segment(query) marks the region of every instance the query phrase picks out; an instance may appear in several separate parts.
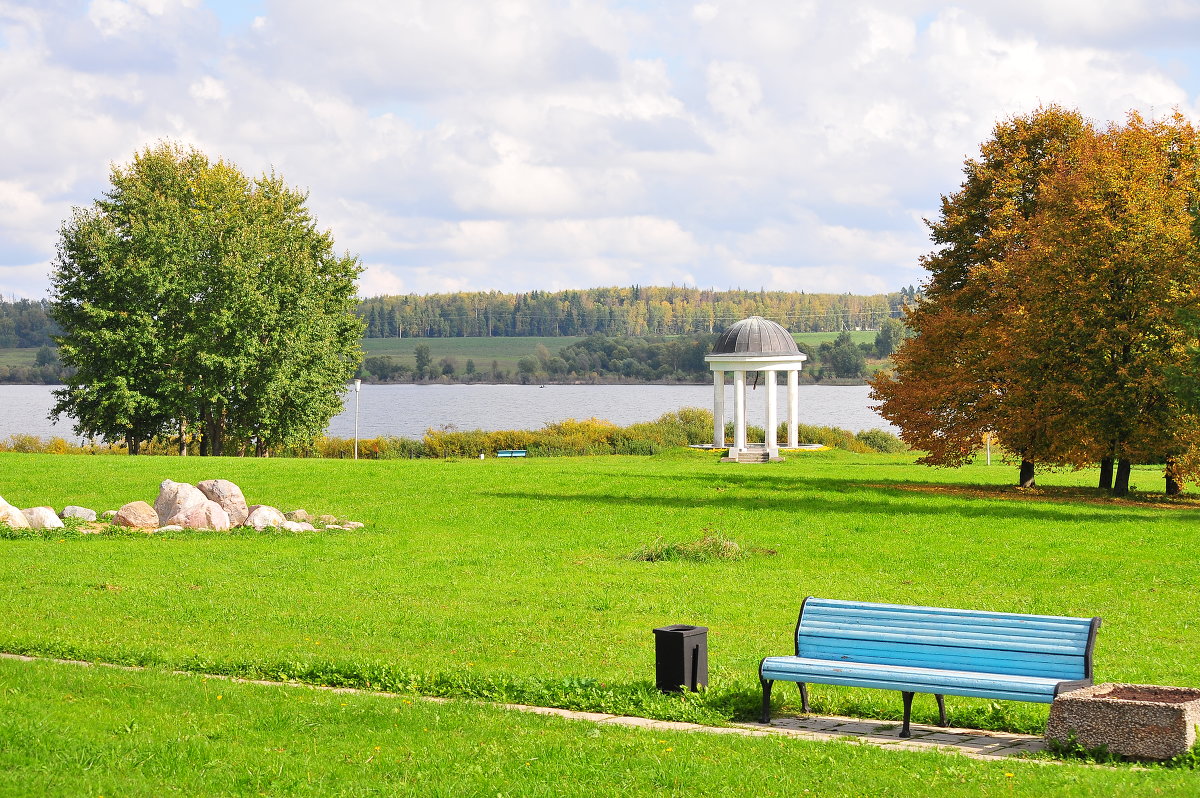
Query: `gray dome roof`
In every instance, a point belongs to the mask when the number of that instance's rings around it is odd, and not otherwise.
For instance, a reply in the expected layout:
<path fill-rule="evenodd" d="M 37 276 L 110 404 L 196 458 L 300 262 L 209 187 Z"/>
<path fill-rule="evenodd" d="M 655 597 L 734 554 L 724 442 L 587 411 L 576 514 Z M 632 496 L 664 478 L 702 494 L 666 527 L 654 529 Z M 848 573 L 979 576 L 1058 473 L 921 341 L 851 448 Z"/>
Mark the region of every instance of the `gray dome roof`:
<path fill-rule="evenodd" d="M 712 354 L 781 355 L 799 354 L 799 350 L 794 339 L 788 331 L 777 323 L 758 316 L 753 316 L 731 325 L 718 339 L 713 347 Z"/>

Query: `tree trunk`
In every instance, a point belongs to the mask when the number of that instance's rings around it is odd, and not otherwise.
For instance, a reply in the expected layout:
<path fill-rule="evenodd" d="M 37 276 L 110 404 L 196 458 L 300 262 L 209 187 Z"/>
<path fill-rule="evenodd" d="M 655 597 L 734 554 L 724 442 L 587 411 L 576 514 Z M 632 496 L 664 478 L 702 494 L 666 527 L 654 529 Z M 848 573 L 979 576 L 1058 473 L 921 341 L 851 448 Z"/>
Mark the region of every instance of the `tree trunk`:
<path fill-rule="evenodd" d="M 1026 488 L 1036 487 L 1035 476 L 1035 465 L 1034 461 L 1022 459 L 1020 466 L 1019 479 L 1019 487 Z"/>
<path fill-rule="evenodd" d="M 1177 469 L 1177 464 L 1174 457 L 1167 457 L 1164 473 L 1165 481 L 1165 493 L 1168 497 L 1177 495 L 1181 492 L 1182 486 L 1176 477 Z"/>
<path fill-rule="evenodd" d="M 187 455 L 187 450 L 186 431 L 187 427 L 186 420 L 181 418 L 179 421 L 179 426 L 178 428 L 179 434 L 178 455 L 182 457 Z"/>
<path fill-rule="evenodd" d="M 1101 489 L 1111 491 L 1113 486 L 1113 469 L 1114 461 L 1112 457 L 1106 457 L 1100 460 L 1100 472 L 1098 486 Z"/>
<path fill-rule="evenodd" d="M 140 451 L 140 442 L 132 433 L 126 435 L 126 444 L 129 455 L 138 455 Z"/>
<path fill-rule="evenodd" d="M 269 457 L 269 452 L 265 443 L 261 438 L 255 438 L 255 457 Z"/>
<path fill-rule="evenodd" d="M 205 419 L 205 425 L 206 437 L 208 440 L 208 454 L 211 456 L 221 456 L 223 453 L 223 428 L 224 416 L 209 413 Z"/>
<path fill-rule="evenodd" d="M 1125 458 L 1118 459 L 1116 471 L 1115 480 L 1112 492 L 1116 496 L 1127 496 L 1129 489 L 1129 479 L 1132 464 Z"/>

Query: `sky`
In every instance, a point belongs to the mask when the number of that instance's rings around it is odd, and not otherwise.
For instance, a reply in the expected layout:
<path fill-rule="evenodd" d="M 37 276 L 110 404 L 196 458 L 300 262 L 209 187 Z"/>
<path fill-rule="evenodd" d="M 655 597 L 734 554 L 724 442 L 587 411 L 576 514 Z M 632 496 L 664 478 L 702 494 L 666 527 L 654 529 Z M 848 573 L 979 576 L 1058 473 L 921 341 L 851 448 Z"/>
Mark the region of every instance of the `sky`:
<path fill-rule="evenodd" d="M 924 222 L 961 183 L 963 160 L 975 156 L 997 122 L 1051 103 L 1073 108 L 1102 124 L 1132 111 L 1158 117 L 1177 109 L 1195 121 L 1200 93 L 1200 0 L 967 0 L 955 4 L 918 0 L 560 0 L 90 0 L 0 1 L 0 296 L 47 297 L 59 228 L 72 212 L 104 194 L 112 167 L 164 139 L 231 161 L 251 176 L 272 170 L 309 194 L 309 206 L 338 247 L 361 258 L 360 296 L 487 290 L 511 292 L 638 284 L 876 294 L 923 282 L 920 256 L 932 249 Z"/>

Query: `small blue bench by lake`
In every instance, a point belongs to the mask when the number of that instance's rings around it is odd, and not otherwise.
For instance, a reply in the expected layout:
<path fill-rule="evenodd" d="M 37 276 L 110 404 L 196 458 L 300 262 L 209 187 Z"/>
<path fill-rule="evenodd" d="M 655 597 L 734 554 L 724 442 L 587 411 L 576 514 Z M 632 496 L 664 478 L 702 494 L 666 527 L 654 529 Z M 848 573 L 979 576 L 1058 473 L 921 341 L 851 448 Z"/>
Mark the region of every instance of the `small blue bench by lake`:
<path fill-rule="evenodd" d="M 497 457 L 526 457 L 528 451 L 520 449 L 514 450 L 499 450 L 497 453 Z"/>
<path fill-rule="evenodd" d="M 801 693 L 803 712 L 809 712 L 807 684 L 825 684 L 898 690 L 902 693 L 904 715 L 900 737 L 907 737 L 914 693 L 933 693 L 937 701 L 941 726 L 947 725 L 943 695 L 1051 703 L 1057 694 L 1092 685 L 1092 651 L 1101 619 L 1034 615 L 808 598 L 802 604 L 796 628 L 795 656 L 768 656 L 761 661 L 759 672 L 763 690 L 762 723 L 769 723 L 771 686 L 775 680 L 797 682 Z"/>

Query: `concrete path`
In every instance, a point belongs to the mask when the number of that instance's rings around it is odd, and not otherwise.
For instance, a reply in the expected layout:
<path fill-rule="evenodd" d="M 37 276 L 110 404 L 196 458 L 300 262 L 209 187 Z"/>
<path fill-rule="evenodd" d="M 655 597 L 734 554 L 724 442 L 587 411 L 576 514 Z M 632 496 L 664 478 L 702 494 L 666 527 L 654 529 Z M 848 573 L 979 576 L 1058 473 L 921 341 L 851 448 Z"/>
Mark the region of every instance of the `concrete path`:
<path fill-rule="evenodd" d="M 503 705 L 508 709 L 606 724 L 668 730 L 753 736 L 778 736 L 815 741 L 844 741 L 868 744 L 895 750 L 937 750 L 957 753 L 976 759 L 989 760 L 1025 756 L 1046 750 L 1046 745 L 1042 737 L 1037 736 L 910 724 L 911 738 L 898 738 L 901 723 L 827 716 L 783 717 L 777 718 L 767 725 L 756 723 L 717 727 L 688 723 L 520 705 Z"/>
<path fill-rule="evenodd" d="M 953 752 L 976 759 L 990 760 L 1024 756 L 1045 750 L 1044 738 L 1036 736 L 911 724 L 912 738 L 898 738 L 900 723 L 884 721 L 822 716 L 780 717 L 765 725 L 760 723 L 739 724 L 723 727 L 526 705 L 500 704 L 505 709 L 608 725 L 714 734 L 731 734 L 747 736 L 779 736 L 812 741 L 846 741 L 873 745 L 888 749 Z M 245 679 L 215 674 L 199 674 L 183 671 L 173 672 L 262 686 L 303 688 L 340 693 L 358 694 L 389 698 L 413 698 L 413 696 L 351 688 L 338 688 L 303 683 Z M 44 661 L 85 667 L 98 666 L 131 671 L 147 670 L 141 667 L 27 656 L 0 652 L 0 658 L 28 661 Z M 446 702 L 446 698 L 418 697 L 429 702 Z"/>

